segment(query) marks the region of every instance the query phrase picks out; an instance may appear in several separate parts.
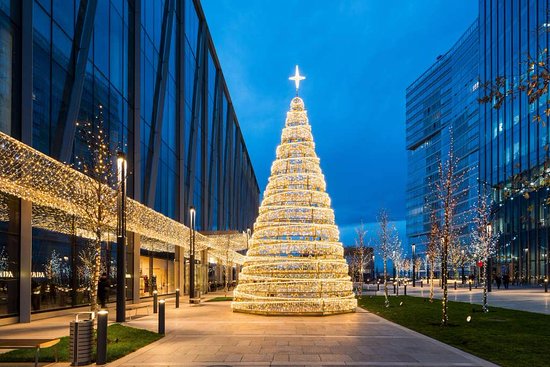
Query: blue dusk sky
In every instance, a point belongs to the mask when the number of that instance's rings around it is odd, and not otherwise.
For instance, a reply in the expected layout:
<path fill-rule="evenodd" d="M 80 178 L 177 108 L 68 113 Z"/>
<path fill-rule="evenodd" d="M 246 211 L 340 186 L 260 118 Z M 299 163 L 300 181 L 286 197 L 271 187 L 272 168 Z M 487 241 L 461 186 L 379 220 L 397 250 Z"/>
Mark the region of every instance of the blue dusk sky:
<path fill-rule="evenodd" d="M 407 172 L 405 142 L 405 89 L 456 42 L 478 15 L 478 0 L 445 1 L 441 0 L 392 1 L 384 0 L 310 0 L 282 0 L 274 1 L 252 0 L 202 0 L 203 8 L 262 193 L 266 186 L 290 101 L 295 94 L 294 83 L 288 80 L 297 64 L 307 79 L 301 83 L 300 94 L 305 103 L 329 193 L 344 244 L 351 245 L 354 241 L 354 229 L 362 220 L 372 236 L 376 235 L 376 214 L 381 207 L 386 207 L 399 230 L 401 238 L 405 240 L 405 196 Z"/>

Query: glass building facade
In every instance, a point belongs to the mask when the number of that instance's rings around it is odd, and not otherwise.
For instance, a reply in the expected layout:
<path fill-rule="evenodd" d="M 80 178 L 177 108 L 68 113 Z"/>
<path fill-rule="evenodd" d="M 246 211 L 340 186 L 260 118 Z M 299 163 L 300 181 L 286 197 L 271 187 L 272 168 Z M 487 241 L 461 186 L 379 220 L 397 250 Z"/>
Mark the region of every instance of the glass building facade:
<path fill-rule="evenodd" d="M 547 203 L 549 190 L 526 191 L 508 195 L 516 185 L 514 177 L 522 176 L 530 183 L 546 169 L 549 158 L 549 121 L 545 111 L 548 101 L 548 94 L 544 94 L 537 102 L 530 104 L 525 93 L 519 93 L 513 98 L 506 98 L 500 108 L 495 108 L 489 103 L 480 106 L 481 125 L 480 132 L 480 177 L 492 190 L 495 202 L 495 228 L 500 234 L 498 251 L 493 262 L 492 273 L 508 274 L 514 282 L 534 283 L 548 276 L 549 209 Z M 516 86 L 518 82 L 535 74 L 537 65 L 530 70 L 527 55 L 537 58 L 540 52 L 548 48 L 548 22 L 549 6 L 546 0 L 513 1 L 481 0 L 479 4 L 480 36 L 480 79 L 484 82 L 494 82 L 498 76 L 506 78 L 508 87 Z M 542 116 L 540 123 L 535 121 L 536 116 Z"/>
<path fill-rule="evenodd" d="M 30 146 L 60 161 L 71 163 L 86 153 L 86 144 L 80 136 L 75 122 L 102 119 L 112 151 L 124 151 L 128 158 L 128 195 L 170 218 L 189 225 L 189 206 L 195 206 L 197 214 L 196 226 L 199 231 L 245 230 L 252 227 L 259 204 L 259 188 L 199 0 L 0 0 L 0 130 Z M 40 207 L 0 192 L 0 318 L 28 321 L 31 313 L 89 304 L 87 240 L 72 235 L 54 232 L 33 226 L 33 222 L 42 212 Z M 128 269 L 139 269 L 139 281 L 128 282 L 128 298 L 151 295 L 154 289 L 161 294 L 173 292 L 179 285 L 174 274 L 178 261 L 177 247 L 161 243 L 141 243 L 136 236 L 129 236 Z M 116 280 L 116 238 L 107 238 L 102 246 L 103 270 L 109 275 L 113 287 Z M 30 258 L 31 279 L 22 279 L 20 259 Z M 23 236 L 32 239 L 30 249 L 21 245 Z"/>
<path fill-rule="evenodd" d="M 436 62 L 406 89 L 406 141 L 408 166 L 406 202 L 407 220 L 406 234 L 409 245 L 415 244 L 419 255 L 427 244 L 430 231 L 430 215 L 432 208 L 439 209 L 433 190 L 438 176 L 438 163 L 447 159 L 452 136 L 455 155 L 459 158 L 458 170 L 465 172 L 464 180 L 460 186 L 456 196 L 458 203 L 456 217 L 461 230 L 460 242 L 465 246 L 469 239 L 468 224 L 472 217 L 471 208 L 477 202 L 479 143 L 478 72 L 478 24 L 477 19 L 447 53 L 438 57 Z"/>

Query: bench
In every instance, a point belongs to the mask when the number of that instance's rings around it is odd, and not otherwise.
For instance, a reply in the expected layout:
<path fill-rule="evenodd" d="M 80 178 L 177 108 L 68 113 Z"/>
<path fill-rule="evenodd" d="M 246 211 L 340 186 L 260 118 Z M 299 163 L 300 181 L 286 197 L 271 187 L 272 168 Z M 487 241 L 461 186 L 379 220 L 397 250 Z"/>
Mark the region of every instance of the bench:
<path fill-rule="evenodd" d="M 148 304 L 132 304 L 126 306 L 126 312 L 131 311 L 135 311 L 133 317 L 136 317 L 138 314 L 138 310 L 141 309 L 146 308 L 147 310 L 147 315 L 149 315 L 149 309 L 150 305 Z M 133 318 L 131 317 L 133 316 L 129 315 L 130 320 Z"/>
<path fill-rule="evenodd" d="M 42 349 L 52 347 L 60 342 L 60 338 L 56 338 L 52 339 L 0 339 L 0 349 L 35 349 L 35 367 L 38 367 L 39 352 L 41 348 Z M 55 362 L 58 362 L 57 346 L 55 349 Z"/>

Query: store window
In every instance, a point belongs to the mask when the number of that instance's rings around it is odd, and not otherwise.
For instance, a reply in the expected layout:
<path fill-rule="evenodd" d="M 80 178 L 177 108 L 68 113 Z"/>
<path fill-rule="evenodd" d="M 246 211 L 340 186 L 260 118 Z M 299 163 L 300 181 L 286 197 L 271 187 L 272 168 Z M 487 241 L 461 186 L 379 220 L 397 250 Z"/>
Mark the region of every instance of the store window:
<path fill-rule="evenodd" d="M 0 193 L 0 317 L 17 316 L 19 307 L 19 275 L 20 241 L 19 233 L 20 225 L 20 200 L 12 196 Z"/>

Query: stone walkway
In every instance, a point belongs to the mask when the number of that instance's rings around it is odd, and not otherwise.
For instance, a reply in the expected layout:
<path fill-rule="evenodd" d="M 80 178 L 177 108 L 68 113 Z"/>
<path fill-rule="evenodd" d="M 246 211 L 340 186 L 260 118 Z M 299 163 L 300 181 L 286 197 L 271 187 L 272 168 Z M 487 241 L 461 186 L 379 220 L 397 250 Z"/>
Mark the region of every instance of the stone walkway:
<path fill-rule="evenodd" d="M 338 366 L 350 365 L 373 366 L 495 366 L 478 358 L 387 321 L 360 308 L 356 313 L 323 317 L 270 317 L 237 313 L 231 311 L 229 302 L 206 302 L 200 305 L 185 305 L 177 310 L 172 307 L 167 309 L 167 334 L 165 338 L 121 359 L 109 365 L 122 367 L 139 366 L 305 366 L 317 365 Z M 127 323 L 131 326 L 157 331 L 156 314 Z"/>
<path fill-rule="evenodd" d="M 545 293 L 543 287 L 511 287 L 506 290 L 502 287 L 498 290 L 496 286 L 493 286 L 492 292 L 488 293 L 488 305 L 491 306 L 540 313 L 550 315 L 550 293 Z M 483 292 L 481 288 L 469 290 L 467 286 L 459 286 L 454 291 L 454 282 L 449 283 L 449 300 L 463 302 L 478 304 L 482 304 Z M 417 282 L 417 286 L 413 288 L 410 284 L 407 288 L 407 294 L 412 296 L 429 297 L 429 288 L 426 284 L 421 288 Z M 442 291 L 438 286 L 434 287 L 435 293 L 435 297 L 440 299 L 442 296 Z M 391 295 L 393 292 L 393 285 L 389 290 Z M 402 286 L 399 294 L 403 293 Z M 383 295 L 383 292 L 377 293 Z M 371 286 L 374 290 L 374 286 Z"/>

